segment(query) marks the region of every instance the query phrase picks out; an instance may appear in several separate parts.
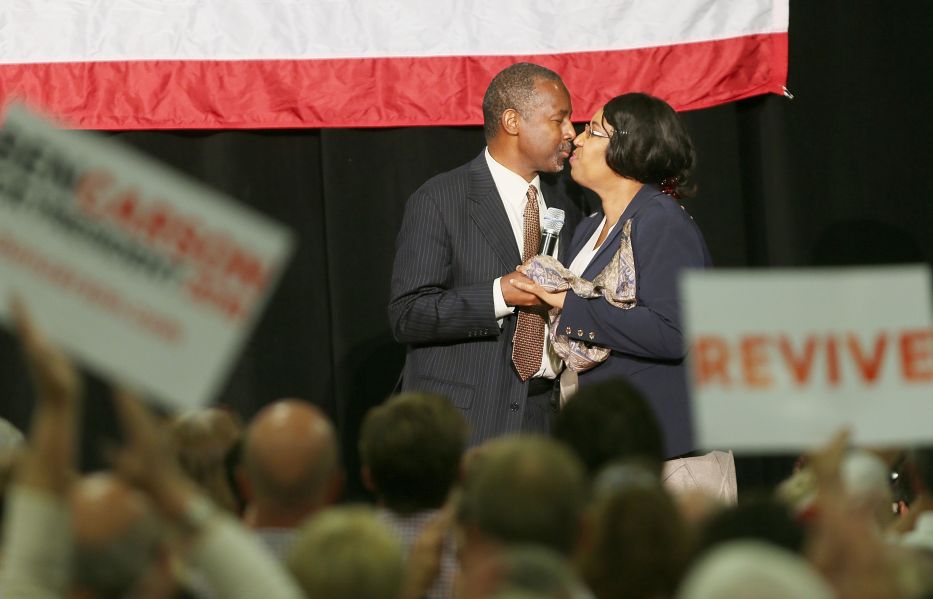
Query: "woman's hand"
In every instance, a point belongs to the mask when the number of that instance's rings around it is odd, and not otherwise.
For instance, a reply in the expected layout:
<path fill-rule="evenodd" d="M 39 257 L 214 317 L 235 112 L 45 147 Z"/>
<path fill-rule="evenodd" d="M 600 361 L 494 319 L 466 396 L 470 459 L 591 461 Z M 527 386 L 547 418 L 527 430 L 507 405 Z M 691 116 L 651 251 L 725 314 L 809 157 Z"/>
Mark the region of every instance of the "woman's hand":
<path fill-rule="evenodd" d="M 511 285 L 521 290 L 532 294 L 538 297 L 544 303 L 554 308 L 563 309 L 564 301 L 567 292 L 565 291 L 554 293 L 549 292 L 537 284 L 527 279 L 523 280 L 518 278 L 514 278 L 509 281 Z"/>

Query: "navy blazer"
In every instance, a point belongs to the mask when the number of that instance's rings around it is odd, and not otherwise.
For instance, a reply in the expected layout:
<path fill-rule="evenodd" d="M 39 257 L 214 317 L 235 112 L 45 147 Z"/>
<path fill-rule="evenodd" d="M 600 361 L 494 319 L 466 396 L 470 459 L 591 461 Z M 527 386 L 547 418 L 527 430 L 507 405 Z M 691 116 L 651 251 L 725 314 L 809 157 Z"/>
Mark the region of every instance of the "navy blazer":
<path fill-rule="evenodd" d="M 704 238 L 694 221 L 678 202 L 652 185 L 645 185 L 637 193 L 582 275 L 584 279 L 591 280 L 605 268 L 619 247 L 618 237 L 624 222 L 633 218 L 631 238 L 636 274 L 636 306 L 627 310 L 615 307 L 601 298 L 585 299 L 567 292 L 560 322 L 561 330 L 573 338 L 610 348 L 612 352 L 606 361 L 579 375 L 581 388 L 594 382 L 616 377 L 626 378 L 644 393 L 651 404 L 664 432 L 668 458 L 694 450 L 684 358 L 686 352 L 680 315 L 678 277 L 684 269 L 709 267 L 712 263 Z M 582 221 L 575 233 L 565 264 L 570 264 L 600 224 L 603 215 L 599 213 Z"/>
<path fill-rule="evenodd" d="M 396 340 L 408 345 L 401 390 L 435 392 L 445 396 L 463 411 L 471 426 L 471 444 L 521 429 L 529 384 L 520 380 L 511 362 L 512 344 L 517 316 L 504 317 L 501 330 L 494 312 L 493 280 L 514 271 L 522 261 L 509 221 L 483 153 L 469 163 L 430 179 L 409 198 L 398 237 L 391 286 L 391 297 L 388 308 L 390 324 Z M 566 253 L 573 230 L 583 215 L 564 191 L 565 178 L 550 186 L 542 177 L 543 198 L 547 206 L 565 209 L 566 221 L 560 236 L 560 257 Z"/>

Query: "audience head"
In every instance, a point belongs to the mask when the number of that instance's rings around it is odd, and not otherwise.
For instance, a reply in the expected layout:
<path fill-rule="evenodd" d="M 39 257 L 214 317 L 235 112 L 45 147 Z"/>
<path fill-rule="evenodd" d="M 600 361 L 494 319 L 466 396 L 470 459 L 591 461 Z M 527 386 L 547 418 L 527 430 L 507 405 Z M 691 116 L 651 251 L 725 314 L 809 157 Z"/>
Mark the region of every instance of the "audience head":
<path fill-rule="evenodd" d="M 439 508 L 444 502 L 459 473 L 460 464 L 467 441 L 467 424 L 460 411 L 444 398 L 438 395 L 411 393 L 392 397 L 385 403 L 370 410 L 362 423 L 359 443 L 364 479 L 385 506 L 396 512 L 406 513 Z"/>
<path fill-rule="evenodd" d="M 240 501 L 227 470 L 227 457 L 240 440 L 242 433 L 242 423 L 236 414 L 228 410 L 214 407 L 209 407 L 184 413 L 175 418 L 170 428 L 173 443 L 179 464 L 184 472 L 205 491 L 217 505 L 237 515 L 241 509 Z"/>
<path fill-rule="evenodd" d="M 628 93 L 611 99 L 594 118 L 600 122 L 604 131 L 610 135 L 605 155 L 606 163 L 615 174 L 646 184 L 656 185 L 678 197 L 687 197 L 693 192 L 690 180 L 696 159 L 693 144 L 686 129 L 674 109 L 661 99 L 642 93 Z"/>
<path fill-rule="evenodd" d="M 460 501 L 458 519 L 464 530 L 464 553 L 490 543 L 496 545 L 535 544 L 546 547 L 565 555 L 569 554 L 576 542 L 587 491 L 582 464 L 563 445 L 544 437 L 529 435 L 495 439 L 474 461 L 465 478 Z"/>
<path fill-rule="evenodd" d="M 318 597 L 330 599 L 394 599 L 400 596 L 403 579 L 404 565 L 401 545 L 377 519 L 373 511 L 362 507 L 341 507 L 324 510 L 302 526 L 292 546 L 286 562 L 288 568 L 307 597 Z"/>
<path fill-rule="evenodd" d="M 73 588 L 95 597 L 110 598 L 131 596 L 131 592 L 151 565 L 159 549 L 160 539 L 157 519 L 146 497 L 110 474 L 101 473 L 85 477 L 72 487 L 70 502 L 75 545 Z"/>
<path fill-rule="evenodd" d="M 829 586 L 803 558 L 772 545 L 753 541 L 736 541 L 722 545 L 703 558 L 689 573 L 677 595 L 678 599 L 800 599 L 830 599 L 836 596 Z"/>
<path fill-rule="evenodd" d="M 294 527 L 316 510 L 336 500 L 342 484 L 342 472 L 340 468 L 336 434 L 326 415 L 316 407 L 304 401 L 290 399 L 278 401 L 262 409 L 251 422 L 247 430 L 243 452 L 243 464 L 248 490 L 247 521 L 256 526 Z"/>
<path fill-rule="evenodd" d="M 661 485 L 655 474 L 636 464 L 612 464 L 600 474 L 594 485 L 595 498 L 587 511 L 582 538 L 576 557 L 578 571 L 597 599 L 624 597 L 628 599 L 648 599 L 671 596 L 683 574 L 689 553 L 689 542 L 687 528 L 670 496 Z"/>
<path fill-rule="evenodd" d="M 490 557 L 492 562 L 487 570 L 492 578 L 484 583 L 491 588 L 487 595 L 493 599 L 568 599 L 587 598 L 591 596 L 565 558 L 549 549 L 533 545 L 516 545 Z"/>
<path fill-rule="evenodd" d="M 553 421 L 552 436 L 568 445 L 583 462 L 589 474 L 593 476 L 611 462 L 618 460 L 638 459 L 644 462 L 659 478 L 664 455 L 664 445 L 663 434 L 651 407 L 640 392 L 629 383 L 620 378 L 587 386 L 574 395 Z"/>
<path fill-rule="evenodd" d="M 701 530 L 698 545 L 698 553 L 704 553 L 715 547 L 731 541 L 744 540 L 753 540 L 774 545 L 790 552 L 799 553 L 803 550 L 805 540 L 805 531 L 785 504 L 767 497 L 751 497 L 734 506 L 721 510 L 706 521 Z"/>

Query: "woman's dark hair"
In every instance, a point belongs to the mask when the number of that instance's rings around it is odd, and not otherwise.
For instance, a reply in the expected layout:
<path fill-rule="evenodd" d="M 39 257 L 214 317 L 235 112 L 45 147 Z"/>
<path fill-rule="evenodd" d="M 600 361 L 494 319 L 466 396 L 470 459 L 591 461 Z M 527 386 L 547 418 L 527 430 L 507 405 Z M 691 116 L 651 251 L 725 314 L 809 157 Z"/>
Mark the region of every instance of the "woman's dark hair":
<path fill-rule="evenodd" d="M 606 155 L 607 164 L 616 173 L 643 183 L 657 185 L 665 192 L 678 198 L 692 196 L 696 188 L 690 179 L 696 158 L 692 142 L 679 117 L 672 107 L 662 100 L 643 93 L 629 93 L 614 98 L 605 105 L 603 113 L 603 125 L 609 125 L 613 129 Z"/>

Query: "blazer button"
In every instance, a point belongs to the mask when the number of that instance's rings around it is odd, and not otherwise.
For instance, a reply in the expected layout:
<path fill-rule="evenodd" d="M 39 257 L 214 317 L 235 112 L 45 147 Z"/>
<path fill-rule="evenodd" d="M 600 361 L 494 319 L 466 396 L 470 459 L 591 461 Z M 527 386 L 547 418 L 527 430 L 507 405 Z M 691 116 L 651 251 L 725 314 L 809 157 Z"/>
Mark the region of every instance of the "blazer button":
<path fill-rule="evenodd" d="M 519 403 L 515 402 L 512 402 L 510 405 L 510 410 L 514 412 L 519 410 Z"/>
<path fill-rule="evenodd" d="M 591 331 L 588 336 L 590 340 L 594 340 L 595 338 L 595 333 Z"/>
<path fill-rule="evenodd" d="M 582 329 L 578 329 L 577 331 L 577 335 L 582 337 L 584 333 Z"/>
<path fill-rule="evenodd" d="M 569 335 L 572 334 L 572 330 L 571 327 L 567 326 L 565 330 L 565 334 Z"/>

